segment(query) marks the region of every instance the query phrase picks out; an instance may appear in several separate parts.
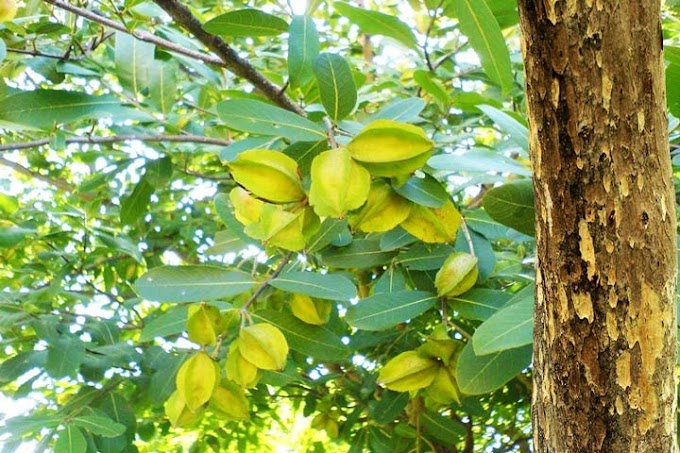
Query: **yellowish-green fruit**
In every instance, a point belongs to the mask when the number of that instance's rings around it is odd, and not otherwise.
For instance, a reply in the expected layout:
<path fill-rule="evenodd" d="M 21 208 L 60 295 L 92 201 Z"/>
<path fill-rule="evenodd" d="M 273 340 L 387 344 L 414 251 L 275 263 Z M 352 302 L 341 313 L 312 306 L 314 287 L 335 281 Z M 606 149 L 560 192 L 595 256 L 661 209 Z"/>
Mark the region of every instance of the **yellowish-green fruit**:
<path fill-rule="evenodd" d="M 240 187 L 236 187 L 230 192 L 229 197 L 234 209 L 235 216 L 239 222 L 246 226 L 259 221 L 264 202 L 254 197 L 247 191 Z"/>
<path fill-rule="evenodd" d="M 176 378 L 176 386 L 180 396 L 191 411 L 195 411 L 202 406 L 209 400 L 218 381 L 219 381 L 220 371 L 219 367 L 215 361 L 203 351 L 199 351 L 184 362 L 178 371 Z"/>
<path fill-rule="evenodd" d="M 306 323 L 316 325 L 324 325 L 328 320 L 332 310 L 332 303 L 325 300 L 313 299 L 306 295 L 295 293 L 290 300 L 290 307 L 294 316 Z"/>
<path fill-rule="evenodd" d="M 452 339 L 433 339 L 431 338 L 418 348 L 418 353 L 422 356 L 436 359 L 441 361 L 443 364 L 448 366 L 454 358 L 454 354 L 461 348 L 461 343 Z"/>
<path fill-rule="evenodd" d="M 398 355 L 389 361 L 381 370 L 378 377 L 378 382 L 382 384 L 388 389 L 400 392 L 412 391 L 427 387 L 431 384 L 436 375 L 438 367 L 438 361 L 431 358 L 423 357 L 416 351 L 407 351 Z"/>
<path fill-rule="evenodd" d="M 311 184 L 309 196 L 309 200 L 317 215 L 324 217 L 331 217 L 338 218 L 343 217 L 349 211 L 360 207 L 366 200 L 370 186 L 370 174 L 366 169 L 351 159 L 349 150 L 340 148 L 318 154 L 311 163 Z"/>
<path fill-rule="evenodd" d="M 0 0 L 0 22 L 6 22 L 11 20 L 15 18 L 17 12 L 18 6 L 16 0 Z"/>
<path fill-rule="evenodd" d="M 435 284 L 439 296 L 444 297 L 454 297 L 464 293 L 473 287 L 477 280 L 478 276 L 478 259 L 474 256 L 470 254 L 462 252 L 455 252 L 448 257 L 436 275 L 435 280 Z"/>
<path fill-rule="evenodd" d="M 187 332 L 190 340 L 202 346 L 211 346 L 216 344 L 217 338 L 224 330 L 224 323 L 219 311 L 216 307 L 202 303 L 190 306 L 188 311 Z"/>
<path fill-rule="evenodd" d="M 450 243 L 454 241 L 461 223 L 461 216 L 451 201 L 447 201 L 441 208 L 429 208 L 419 205 L 414 205 L 405 221 L 401 223 L 401 227 L 414 236 L 428 243 Z"/>
<path fill-rule="evenodd" d="M 233 178 L 240 185 L 258 197 L 276 203 L 284 203 L 301 201 L 305 196 L 299 175 L 297 163 L 291 158 L 281 152 L 262 149 L 255 149 L 239 153 L 236 159 L 228 164 Z"/>
<path fill-rule="evenodd" d="M 393 191 L 389 184 L 383 181 L 378 180 L 372 184 L 366 203 L 359 212 L 349 218 L 350 225 L 354 228 L 366 232 L 380 232 L 389 231 L 404 221 L 409 215 L 411 209 L 412 203 L 399 195 Z"/>
<path fill-rule="evenodd" d="M 185 402 L 177 390 L 175 390 L 170 396 L 164 405 L 165 414 L 166 416 L 174 427 L 187 427 L 197 422 L 201 417 L 203 413 L 203 409 L 201 408 L 195 411 L 192 411 L 187 407 Z"/>
<path fill-rule="evenodd" d="M 362 130 L 348 145 L 351 156 L 356 160 L 363 163 L 388 163 L 408 160 L 432 150 L 434 145 L 422 129 L 414 125 L 381 119 L 371 123 Z"/>
<path fill-rule="evenodd" d="M 210 399 L 210 406 L 227 419 L 232 420 L 240 420 L 244 421 L 249 419 L 249 404 L 245 396 L 241 387 L 229 381 L 224 381 L 216 387 Z"/>
<path fill-rule="evenodd" d="M 256 386 L 261 376 L 260 370 L 250 362 L 244 359 L 240 352 L 238 344 L 239 340 L 235 340 L 230 346 L 225 367 L 226 369 L 227 378 L 238 384 L 244 388 L 252 388 Z"/>
<path fill-rule="evenodd" d="M 286 339 L 280 330 L 271 324 L 261 323 L 242 328 L 240 332 L 239 337 L 239 351 L 244 358 L 258 368 L 265 370 L 282 370 L 285 366 L 289 349 Z"/>
<path fill-rule="evenodd" d="M 378 163 L 362 162 L 362 165 L 369 171 L 372 176 L 383 177 L 402 178 L 407 179 L 414 171 L 423 167 L 429 159 L 433 151 L 427 151 L 408 159 L 398 161 L 382 163 Z"/>
<path fill-rule="evenodd" d="M 436 402 L 443 404 L 449 404 L 455 401 L 455 402 L 460 403 L 460 394 L 455 377 L 450 367 L 444 365 L 440 366 L 434 379 L 427 389 L 426 395 Z"/>
<path fill-rule="evenodd" d="M 265 203 L 262 207 L 259 222 L 247 225 L 244 231 L 246 234 L 261 241 L 267 245 L 271 245 L 281 247 L 287 250 L 296 251 L 301 250 L 305 244 L 305 240 L 303 232 L 304 218 L 304 211 L 292 212 L 287 211 L 281 206 Z"/>

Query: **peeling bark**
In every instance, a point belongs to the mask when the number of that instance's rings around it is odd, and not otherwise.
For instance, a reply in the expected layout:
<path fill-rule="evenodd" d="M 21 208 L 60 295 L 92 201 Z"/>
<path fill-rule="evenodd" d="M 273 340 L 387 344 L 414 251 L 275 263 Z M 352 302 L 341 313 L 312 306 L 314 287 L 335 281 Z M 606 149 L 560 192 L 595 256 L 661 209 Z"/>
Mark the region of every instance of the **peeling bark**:
<path fill-rule="evenodd" d="M 668 143 L 659 0 L 519 0 L 537 219 L 537 256 L 533 402 L 534 452 L 676 452 L 676 213 Z"/>

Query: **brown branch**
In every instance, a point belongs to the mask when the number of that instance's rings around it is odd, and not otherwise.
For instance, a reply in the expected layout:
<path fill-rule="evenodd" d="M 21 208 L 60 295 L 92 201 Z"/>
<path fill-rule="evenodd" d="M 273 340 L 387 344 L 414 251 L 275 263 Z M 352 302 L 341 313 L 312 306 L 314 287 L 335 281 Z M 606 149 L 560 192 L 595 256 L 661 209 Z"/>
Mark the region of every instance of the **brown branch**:
<path fill-rule="evenodd" d="M 70 184 L 62 180 L 54 179 L 27 168 L 17 163 L 0 156 L 0 165 L 6 166 L 23 175 L 43 181 L 53 186 L 65 191 L 73 191 L 74 187 Z"/>
<path fill-rule="evenodd" d="M 282 259 L 275 270 L 270 274 L 266 280 L 261 283 L 255 291 L 250 297 L 243 305 L 240 310 L 242 315 L 247 315 L 249 307 L 255 302 L 262 293 L 271 283 L 284 269 L 286 265 L 290 262 L 293 252 L 288 252 Z"/>
<path fill-rule="evenodd" d="M 129 30 L 124 25 L 101 16 L 91 11 L 76 6 L 60 0 L 42 0 L 45 2 L 89 20 L 119 31 L 127 33 L 142 41 L 152 43 L 158 46 L 179 54 L 202 61 L 208 64 L 224 67 L 227 67 L 220 57 L 209 55 L 180 46 L 173 42 L 159 37 L 146 31 L 140 30 Z"/>
<path fill-rule="evenodd" d="M 86 144 L 107 144 L 119 142 L 133 141 L 150 142 L 170 142 L 206 144 L 222 146 L 229 146 L 232 142 L 228 140 L 192 135 L 120 135 L 114 136 L 98 137 L 94 136 L 65 138 L 65 144 L 77 143 Z M 0 145 L 0 152 L 5 151 L 10 151 L 33 148 L 46 145 L 51 143 L 52 139 L 41 139 L 33 141 Z"/>
<path fill-rule="evenodd" d="M 173 18 L 175 22 L 184 28 L 221 58 L 224 67 L 236 75 L 249 81 L 269 99 L 281 107 L 304 116 L 305 112 L 286 95 L 281 88 L 272 83 L 254 68 L 247 60 L 240 57 L 234 49 L 221 38 L 205 31 L 201 23 L 184 4 L 176 0 L 154 0 L 154 2 Z M 58 0 L 45 0 L 49 2 Z"/>

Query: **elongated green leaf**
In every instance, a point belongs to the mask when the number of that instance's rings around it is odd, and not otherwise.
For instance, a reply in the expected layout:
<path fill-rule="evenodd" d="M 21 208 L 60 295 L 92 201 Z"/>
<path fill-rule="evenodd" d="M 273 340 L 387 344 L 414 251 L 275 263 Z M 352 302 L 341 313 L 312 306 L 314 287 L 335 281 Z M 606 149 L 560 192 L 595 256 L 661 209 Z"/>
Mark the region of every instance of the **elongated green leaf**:
<path fill-rule="evenodd" d="M 120 220 L 123 225 L 130 225 L 146 215 L 147 211 L 147 207 L 154 192 L 154 187 L 148 182 L 146 177 L 143 177 L 137 184 L 131 194 L 121 200 L 120 216 Z"/>
<path fill-rule="evenodd" d="M 347 230 L 348 227 L 346 219 L 339 219 L 327 218 L 322 223 L 319 229 L 308 241 L 307 246 L 307 250 L 311 253 L 321 250 L 330 244 L 331 244 L 334 239 Z"/>
<path fill-rule="evenodd" d="M 107 417 L 97 416 L 79 416 L 72 419 L 73 424 L 90 432 L 93 434 L 105 437 L 115 437 L 124 433 L 126 429 L 125 425 L 116 422 Z"/>
<path fill-rule="evenodd" d="M 438 414 L 434 411 L 428 410 L 421 414 L 419 418 L 420 423 L 427 433 L 446 445 L 452 445 L 464 437 L 466 433 L 465 429 L 459 424 L 448 418 Z"/>
<path fill-rule="evenodd" d="M 216 255 L 222 255 L 230 253 L 236 253 L 246 248 L 249 245 L 230 230 L 223 230 L 215 232 L 214 244 L 205 251 L 205 256 Z"/>
<path fill-rule="evenodd" d="M 438 170 L 461 172 L 485 173 L 492 172 L 504 172 L 511 173 L 522 176 L 531 176 L 531 172 L 530 168 L 494 150 L 476 147 L 461 154 L 441 154 L 433 157 L 428 161 L 428 165 Z"/>
<path fill-rule="evenodd" d="M 54 446 L 54 453 L 85 453 L 87 450 L 87 443 L 85 438 L 80 429 L 72 424 L 68 424 L 63 430 L 59 432 L 57 441 Z"/>
<path fill-rule="evenodd" d="M 155 47 L 153 44 L 139 40 L 130 34 L 118 31 L 116 35 L 115 55 L 116 71 L 122 85 L 136 94 L 149 87 L 151 78 L 150 73 L 157 63 L 154 60 Z"/>
<path fill-rule="evenodd" d="M 293 113 L 260 101 L 245 99 L 237 99 L 220 102 L 216 107 L 220 119 L 228 126 L 237 130 L 270 136 L 280 136 L 296 141 L 313 141 L 326 140 L 326 135 L 323 127 L 307 119 Z"/>
<path fill-rule="evenodd" d="M 339 2 L 334 2 L 333 6 L 341 14 L 349 19 L 351 23 L 356 24 L 362 32 L 372 35 L 382 35 L 393 39 L 407 47 L 414 50 L 418 51 L 418 45 L 414 35 L 410 27 L 394 16 L 378 12 L 352 6 L 348 4 Z"/>
<path fill-rule="evenodd" d="M 96 236 L 104 245 L 117 251 L 122 252 L 133 258 L 136 261 L 141 264 L 144 259 L 142 254 L 130 238 L 122 234 L 115 236 L 110 235 L 101 231 L 97 231 Z"/>
<path fill-rule="evenodd" d="M 3 431 L 13 434 L 18 437 L 20 437 L 25 434 L 39 432 L 43 429 L 47 429 L 56 428 L 62 422 L 62 416 L 55 414 L 53 415 L 42 415 L 20 416 L 7 419 L 4 426 Z"/>
<path fill-rule="evenodd" d="M 389 263 L 396 254 L 396 252 L 390 251 L 385 251 L 380 248 L 380 242 L 376 240 L 368 239 L 353 240 L 348 246 L 340 247 L 334 247 L 327 249 L 323 254 L 323 262 L 326 266 L 340 268 L 366 268 L 378 266 Z"/>
<path fill-rule="evenodd" d="M 493 120 L 496 124 L 509 134 L 511 140 L 514 142 L 524 150 L 528 152 L 529 144 L 528 131 L 527 127 L 508 114 L 490 105 L 478 105 L 477 107 Z"/>
<path fill-rule="evenodd" d="M 406 99 L 401 99 L 391 102 L 370 117 L 366 122 L 369 123 L 378 119 L 389 119 L 401 122 L 409 123 L 418 121 L 420 119 L 419 115 L 426 106 L 426 102 L 419 98 L 408 98 Z"/>
<path fill-rule="evenodd" d="M 400 291 L 398 292 L 377 294 L 361 300 L 357 304 L 350 307 L 346 312 L 345 319 L 351 326 L 363 330 L 384 330 L 416 317 L 434 306 L 437 296 L 429 292 L 417 291 Z"/>
<path fill-rule="evenodd" d="M 16 246 L 28 236 L 34 234 L 36 231 L 32 229 L 29 229 L 16 226 L 2 226 L 0 229 L 0 248 Z"/>
<path fill-rule="evenodd" d="M 292 144 L 283 150 L 284 153 L 297 161 L 301 174 L 307 174 L 310 172 L 312 160 L 319 154 L 324 151 L 329 149 L 328 140 L 320 140 L 316 142 L 297 142 Z"/>
<path fill-rule="evenodd" d="M 446 111 L 447 107 L 452 103 L 452 98 L 443 85 L 431 72 L 424 70 L 415 70 L 413 76 L 414 80 L 424 91 L 432 96 L 437 104 L 441 109 L 442 111 Z"/>
<path fill-rule="evenodd" d="M 442 206 L 450 197 L 446 190 L 441 183 L 431 176 L 426 174 L 423 178 L 415 176 L 410 177 L 405 184 L 394 188 L 395 192 L 404 197 L 418 204 L 429 207 L 438 208 Z"/>
<path fill-rule="evenodd" d="M 491 189 L 485 196 L 483 200 L 483 206 L 487 214 L 494 220 L 527 235 L 534 236 L 535 232 L 535 223 L 534 198 L 532 184 L 531 180 L 519 180 Z"/>
<path fill-rule="evenodd" d="M 0 366 L 0 384 L 2 384 L 13 381 L 35 367 L 40 367 L 44 366 L 46 358 L 46 351 L 35 351 L 31 350 L 22 352 L 8 359 L 4 360 Z"/>
<path fill-rule="evenodd" d="M 270 310 L 262 310 L 254 313 L 253 318 L 265 321 L 279 328 L 286 338 L 291 349 L 319 360 L 341 360 L 345 358 L 349 355 L 349 350 L 347 346 L 343 344 L 340 338 L 326 327 L 307 324 L 301 321 L 289 313 Z"/>
<path fill-rule="evenodd" d="M 417 238 L 400 227 L 397 227 L 381 235 L 380 240 L 380 249 L 384 251 L 392 251 L 404 247 L 417 241 Z"/>
<path fill-rule="evenodd" d="M 485 0 L 454 0 L 455 8 L 461 30 L 468 38 L 472 47 L 479 56 L 483 67 L 489 78 L 500 86 L 504 94 L 508 94 L 512 88 L 513 82 L 513 75 L 507 46 L 497 21 L 488 6 Z"/>
<path fill-rule="evenodd" d="M 236 237 L 246 244 L 255 244 L 255 241 L 243 232 L 243 226 L 235 217 L 227 194 L 221 193 L 215 196 L 214 203 L 215 208 L 220 218 L 232 235 Z"/>
<path fill-rule="evenodd" d="M 399 266 L 390 266 L 376 282 L 373 290 L 374 294 L 398 292 L 407 289 L 406 279 L 403 272 Z"/>
<path fill-rule="evenodd" d="M 157 337 L 162 337 L 179 334 L 185 330 L 187 318 L 187 306 L 177 306 L 171 308 L 167 311 L 149 321 L 145 320 L 144 326 L 139 338 L 139 342 L 143 342 L 150 341 Z"/>
<path fill-rule="evenodd" d="M 457 297 L 448 299 L 448 303 L 452 310 L 459 313 L 461 317 L 472 320 L 485 321 L 500 310 L 508 301 L 512 297 L 508 292 L 482 288 L 474 288 L 469 291 Z"/>
<path fill-rule="evenodd" d="M 72 336 L 61 336 L 49 344 L 45 368 L 49 375 L 54 378 L 75 377 L 78 370 L 85 357 L 85 348 L 84 344 L 78 337 Z"/>
<path fill-rule="evenodd" d="M 176 75 L 179 70 L 178 65 L 174 62 L 170 62 L 156 61 L 153 67 L 149 69 L 149 100 L 161 113 L 166 114 L 170 112 L 174 106 L 177 95 L 177 86 Z"/>
<path fill-rule="evenodd" d="M 314 62 L 319 52 L 319 37 L 313 19 L 309 16 L 293 16 L 289 29 L 288 70 L 291 87 L 296 88 L 301 87 L 313 79 L 313 75 Z"/>
<path fill-rule="evenodd" d="M 680 63 L 670 63 L 666 69 L 667 104 L 670 111 L 675 117 L 680 117 Z"/>
<path fill-rule="evenodd" d="M 56 124 L 67 123 L 82 119 L 92 119 L 110 116 L 121 111 L 121 102 L 116 97 L 107 95 L 103 96 L 96 96 L 74 91 L 44 90 L 37 90 L 28 92 L 23 92 L 4 98 L 0 104 L 0 121 L 40 128 L 52 127 Z M 134 118 L 131 110 L 128 118 Z"/>
<path fill-rule="evenodd" d="M 314 66 L 314 71 L 317 81 L 319 87 L 321 100 L 326 112 L 335 123 L 352 112 L 357 101 L 357 92 L 349 65 L 344 58 L 338 55 L 326 53 L 322 53 L 315 59 Z"/>
<path fill-rule="evenodd" d="M 137 280 L 135 284 L 135 289 L 140 296 L 148 300 L 163 302 L 190 302 L 232 297 L 247 291 L 254 286 L 255 282 L 251 275 L 241 271 L 210 266 L 189 265 L 187 266 L 163 266 L 150 270 Z"/>
<path fill-rule="evenodd" d="M 402 253 L 397 257 L 396 262 L 408 269 L 424 271 L 431 270 L 436 270 L 440 268 L 448 256 L 454 252 L 454 248 L 447 244 L 441 244 L 433 246 L 425 244 L 416 244 L 408 250 Z"/>
<path fill-rule="evenodd" d="M 276 36 L 288 30 L 288 25 L 284 20 L 280 18 L 256 9 L 242 9 L 229 12 L 218 16 L 205 23 L 202 27 L 208 32 L 223 36 Z"/>
<path fill-rule="evenodd" d="M 501 387 L 512 379 L 530 364 L 532 353 L 532 346 L 526 346 L 488 355 L 480 356 L 475 355 L 472 343 L 468 342 L 459 357 L 456 369 L 458 387 L 464 394 L 475 395 L 488 393 Z"/>
<path fill-rule="evenodd" d="M 312 272 L 288 272 L 280 275 L 273 280 L 270 285 L 276 288 L 289 292 L 305 294 L 315 298 L 343 301 L 348 301 L 357 295 L 356 288 L 352 282 L 342 275 L 330 274 L 324 274 Z"/>
<path fill-rule="evenodd" d="M 477 328 L 472 339 L 475 355 L 481 356 L 519 347 L 531 344 L 533 340 L 533 313 L 534 301 L 532 295 L 531 296 L 500 310 Z"/>
<path fill-rule="evenodd" d="M 378 403 L 371 409 L 373 409 L 370 413 L 372 419 L 381 424 L 385 424 L 393 422 L 404 410 L 410 398 L 409 392 L 395 392 L 387 390 L 382 395 L 382 397 Z"/>
<path fill-rule="evenodd" d="M 157 369 L 151 377 L 148 389 L 149 397 L 154 404 L 159 406 L 163 404 L 176 388 L 176 374 L 184 360 L 184 356 L 166 354 L 163 361 L 163 365 Z"/>

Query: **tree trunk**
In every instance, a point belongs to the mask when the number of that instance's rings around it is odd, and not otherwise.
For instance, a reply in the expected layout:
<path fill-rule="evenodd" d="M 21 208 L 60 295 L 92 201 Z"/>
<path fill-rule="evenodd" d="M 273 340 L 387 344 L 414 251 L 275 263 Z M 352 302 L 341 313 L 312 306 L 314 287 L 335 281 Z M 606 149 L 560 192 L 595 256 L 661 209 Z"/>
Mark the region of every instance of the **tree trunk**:
<path fill-rule="evenodd" d="M 667 137 L 667 125 L 659 0 L 519 0 L 536 205 L 537 241 L 536 304 L 534 330 L 534 395 L 533 400 L 534 452 L 676 452 L 676 224 L 675 201 Z"/>

